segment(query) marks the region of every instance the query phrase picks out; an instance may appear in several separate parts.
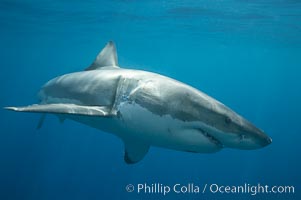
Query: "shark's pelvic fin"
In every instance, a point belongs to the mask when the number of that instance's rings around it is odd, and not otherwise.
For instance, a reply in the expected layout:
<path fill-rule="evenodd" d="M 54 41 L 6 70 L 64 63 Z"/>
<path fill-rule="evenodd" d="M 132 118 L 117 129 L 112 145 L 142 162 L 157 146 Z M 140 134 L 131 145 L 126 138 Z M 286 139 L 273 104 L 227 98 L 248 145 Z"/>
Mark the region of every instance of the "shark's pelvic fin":
<path fill-rule="evenodd" d="M 97 116 L 112 116 L 111 111 L 110 113 L 110 108 L 103 106 L 84 106 L 72 104 L 65 104 L 61 103 L 59 104 L 36 104 L 24 107 L 5 107 L 5 109 L 21 112 L 32 112 L 43 113 L 64 114 L 80 115 Z"/>
<path fill-rule="evenodd" d="M 134 164 L 138 162 L 144 158 L 148 151 L 150 146 L 147 144 L 143 142 L 135 140 L 124 140 L 125 149 L 124 160 L 127 164 Z"/>
<path fill-rule="evenodd" d="M 107 44 L 98 55 L 92 64 L 87 68 L 84 70 L 95 70 L 100 69 L 104 67 L 114 67 L 119 68 L 118 65 L 117 53 L 116 48 L 114 42 L 110 41 Z"/>

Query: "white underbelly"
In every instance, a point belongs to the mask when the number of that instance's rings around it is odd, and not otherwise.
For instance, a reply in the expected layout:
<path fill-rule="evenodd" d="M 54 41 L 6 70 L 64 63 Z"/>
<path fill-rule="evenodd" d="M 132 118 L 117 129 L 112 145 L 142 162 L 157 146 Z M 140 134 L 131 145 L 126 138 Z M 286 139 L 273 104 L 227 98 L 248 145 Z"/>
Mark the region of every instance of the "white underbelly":
<path fill-rule="evenodd" d="M 184 122 L 180 120 L 172 118 L 170 115 L 166 115 L 160 116 L 153 113 L 137 104 L 123 103 L 117 107 L 121 115 L 122 127 L 123 125 L 124 133 L 123 137 L 129 137 L 138 139 L 143 141 L 151 145 L 183 151 L 200 152 L 207 153 L 219 151 L 221 147 L 212 141 L 198 130 L 193 127 L 199 126 L 198 122 Z"/>

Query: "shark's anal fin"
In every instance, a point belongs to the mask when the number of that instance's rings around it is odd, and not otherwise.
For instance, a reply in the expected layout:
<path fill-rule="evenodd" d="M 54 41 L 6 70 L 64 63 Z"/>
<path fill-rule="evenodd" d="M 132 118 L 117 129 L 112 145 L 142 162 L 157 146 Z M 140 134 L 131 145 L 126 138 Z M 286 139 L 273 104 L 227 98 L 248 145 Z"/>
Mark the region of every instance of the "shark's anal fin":
<path fill-rule="evenodd" d="M 41 128 L 43 125 L 46 115 L 47 114 L 43 113 L 40 118 L 40 119 L 36 128 L 37 130 Z"/>
<path fill-rule="evenodd" d="M 150 147 L 149 145 L 141 141 L 137 140 L 124 140 L 125 150 L 124 157 L 124 161 L 128 164 L 134 164 L 142 160 L 147 153 Z"/>
<path fill-rule="evenodd" d="M 95 116 L 113 116 L 113 115 L 110 111 L 111 109 L 105 106 L 85 106 L 73 104 L 67 104 L 62 103 L 58 104 L 36 104 L 24 107 L 5 107 L 5 109 L 11 110 L 19 112 L 32 112 L 43 113 L 62 114 L 78 115 Z"/>

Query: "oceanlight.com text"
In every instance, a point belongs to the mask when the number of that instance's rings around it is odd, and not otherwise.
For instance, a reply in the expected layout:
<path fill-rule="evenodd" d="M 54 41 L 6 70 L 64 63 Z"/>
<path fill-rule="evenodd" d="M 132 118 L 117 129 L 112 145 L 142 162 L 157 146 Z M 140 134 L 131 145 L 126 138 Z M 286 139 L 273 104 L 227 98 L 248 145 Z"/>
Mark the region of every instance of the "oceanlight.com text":
<path fill-rule="evenodd" d="M 236 194 L 234 193 L 243 194 L 248 194 L 252 195 L 263 194 L 271 194 L 269 193 L 277 194 L 288 193 L 286 194 L 292 193 L 292 195 L 295 191 L 295 187 L 293 186 L 280 186 L 282 185 L 275 186 L 263 185 L 259 183 L 257 185 L 253 185 L 245 183 L 246 184 L 240 185 L 223 185 L 213 184 L 209 185 L 209 191 L 212 193 L 221 193 Z M 204 185 L 206 186 L 205 190 L 208 186 Z"/>
<path fill-rule="evenodd" d="M 184 184 L 176 183 L 172 185 L 165 184 L 159 183 L 140 183 L 136 184 L 128 184 L 125 188 L 127 192 L 131 193 L 144 194 L 148 194 L 167 195 L 171 193 L 178 194 L 204 194 L 208 193 L 215 194 L 246 194 L 254 196 L 260 194 L 295 194 L 295 187 L 287 185 L 276 185 L 272 186 L 264 184 L 250 184 L 246 183 L 239 185 L 224 185 L 212 183 L 213 184 L 204 184 L 188 183 Z"/>

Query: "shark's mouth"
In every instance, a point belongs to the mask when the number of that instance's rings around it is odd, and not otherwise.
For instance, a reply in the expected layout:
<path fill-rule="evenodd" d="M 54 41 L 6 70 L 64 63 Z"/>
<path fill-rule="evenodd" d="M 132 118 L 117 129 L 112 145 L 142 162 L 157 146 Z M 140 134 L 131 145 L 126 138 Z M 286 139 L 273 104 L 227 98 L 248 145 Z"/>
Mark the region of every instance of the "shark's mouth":
<path fill-rule="evenodd" d="M 198 128 L 198 129 L 209 141 L 222 148 L 223 147 L 225 146 L 219 141 L 219 140 L 208 133 L 208 132 L 201 128 Z"/>

